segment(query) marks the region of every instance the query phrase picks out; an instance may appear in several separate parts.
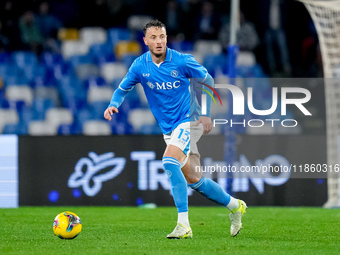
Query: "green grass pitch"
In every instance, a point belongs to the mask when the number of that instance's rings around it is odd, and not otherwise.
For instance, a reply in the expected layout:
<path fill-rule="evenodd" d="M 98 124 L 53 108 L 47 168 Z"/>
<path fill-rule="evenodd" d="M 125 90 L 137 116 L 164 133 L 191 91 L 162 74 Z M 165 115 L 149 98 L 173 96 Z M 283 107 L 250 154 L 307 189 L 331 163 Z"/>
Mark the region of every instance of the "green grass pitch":
<path fill-rule="evenodd" d="M 184 240 L 166 240 L 166 235 L 172 231 L 175 226 L 177 215 L 175 207 L 162 207 L 154 209 L 142 209 L 134 207 L 21 207 L 17 209 L 0 209 L 0 254 L 45 254 L 74 254 L 179 254 L 230 254 L 234 255 L 247 254 L 300 254 L 340 254 L 340 209 L 329 210 L 320 208 L 259 207 L 249 207 L 243 218 L 243 228 L 238 236 L 233 238 L 229 234 L 230 223 L 227 210 L 220 207 L 192 207 L 188 210 L 194 238 Z M 81 218 L 83 225 L 82 231 L 78 237 L 72 240 L 62 240 L 53 235 L 52 226 L 55 215 L 66 210 L 74 211 Z"/>

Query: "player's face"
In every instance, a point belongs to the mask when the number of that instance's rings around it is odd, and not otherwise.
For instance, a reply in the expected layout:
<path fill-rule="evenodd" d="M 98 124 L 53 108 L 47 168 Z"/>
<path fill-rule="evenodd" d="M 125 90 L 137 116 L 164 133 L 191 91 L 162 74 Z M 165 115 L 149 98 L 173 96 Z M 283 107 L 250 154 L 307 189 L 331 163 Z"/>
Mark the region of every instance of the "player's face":
<path fill-rule="evenodd" d="M 147 29 L 144 39 L 145 44 L 149 47 L 150 52 L 157 57 L 161 57 L 161 56 L 165 55 L 166 51 L 167 37 L 165 28 L 155 27 L 151 27 Z"/>

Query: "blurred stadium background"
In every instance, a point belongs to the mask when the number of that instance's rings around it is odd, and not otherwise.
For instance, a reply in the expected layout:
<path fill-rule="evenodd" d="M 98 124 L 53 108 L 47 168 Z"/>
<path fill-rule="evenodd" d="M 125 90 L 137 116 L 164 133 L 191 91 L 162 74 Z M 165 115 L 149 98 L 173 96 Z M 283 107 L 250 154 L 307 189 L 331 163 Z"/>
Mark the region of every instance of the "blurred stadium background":
<path fill-rule="evenodd" d="M 173 242 L 164 238 L 176 220 L 176 209 L 173 204 L 168 177 L 164 172 L 161 159 L 165 146 L 160 130 L 151 114 L 141 86 L 137 86 L 128 96 L 111 122 L 104 121 L 103 113 L 120 81 L 135 58 L 147 50 L 143 42 L 142 28 L 149 19 L 157 18 L 167 25 L 169 47 L 191 54 L 207 68 L 217 83 L 229 83 L 228 51 L 231 9 L 231 0 L 0 0 L 0 254 L 207 254 L 224 254 L 231 251 L 236 254 L 339 254 L 339 212 L 315 207 L 340 207 L 339 178 L 340 139 L 339 110 L 340 87 L 337 79 L 329 80 L 323 78 L 338 77 L 340 58 L 340 0 L 320 1 L 330 3 L 315 5 L 313 0 L 296 1 L 284 0 L 240 1 L 239 28 L 235 39 L 240 50 L 236 63 L 236 84 L 244 91 L 250 87 L 254 88 L 254 108 L 267 110 L 272 104 L 272 87 L 303 87 L 310 90 L 312 97 L 305 107 L 314 114 L 306 119 L 296 107 L 288 108 L 287 117 L 295 119 L 300 123 L 297 128 L 267 127 L 257 129 L 236 125 L 232 128 L 214 128 L 211 135 L 201 137 L 199 144 L 202 164 L 206 166 L 224 165 L 228 163 L 250 167 L 265 165 L 315 169 L 328 163 L 338 172 L 309 175 L 305 173 L 266 174 L 258 178 L 245 174 L 238 178 L 229 178 L 223 173 L 216 173 L 210 176 L 226 190 L 247 203 L 249 207 L 243 221 L 244 228 L 237 238 L 229 237 L 229 213 L 188 188 L 191 227 L 195 234 L 194 239 L 183 242 Z M 64 242 L 53 236 L 52 223 L 56 214 L 69 209 L 79 215 L 83 223 L 83 231 L 74 241 Z M 224 110 L 212 105 L 212 118 L 226 118 Z M 266 119 L 246 111 L 244 119 Z M 282 120 L 282 115 L 276 112 L 269 117 Z M 225 101 L 227 94 L 219 91 Z"/>
<path fill-rule="evenodd" d="M 230 25 L 230 0 L 171 0 L 167 1 L 147 0 L 52 0 L 48 1 L 32 0 L 3 0 L 0 5 L 0 135 L 0 170 L 0 207 L 15 207 L 19 205 L 141 205 L 149 203 L 160 205 L 172 205 L 167 176 L 162 171 L 161 157 L 164 147 L 160 130 L 151 113 L 141 87 L 137 86 L 128 96 L 111 122 L 105 121 L 103 115 L 115 90 L 134 59 L 147 50 L 143 42 L 143 25 L 151 19 L 156 18 L 166 23 L 168 35 L 168 46 L 182 52 L 190 53 L 206 67 L 217 83 L 229 83 L 227 66 Z M 326 162 L 325 94 L 323 80 L 323 70 L 317 32 L 305 6 L 299 1 L 260 0 L 256 1 L 240 1 L 240 25 L 237 35 L 237 43 L 240 49 L 236 66 L 237 85 L 244 90 L 248 87 L 256 87 L 254 105 L 258 109 L 267 109 L 271 104 L 272 87 L 289 86 L 306 87 L 313 95 L 308 107 L 314 115 L 310 118 L 304 118 L 298 109 L 289 109 L 286 117 L 299 120 L 299 127 L 294 129 L 274 128 L 251 129 L 236 125 L 234 130 L 237 136 L 233 142 L 239 163 L 253 165 L 263 160 L 270 160 L 277 155 L 275 165 L 282 160 L 291 164 L 320 164 Z M 232 184 L 223 176 L 213 176 L 225 189 L 246 200 L 249 205 L 270 205 L 321 206 L 327 201 L 327 187 L 326 176 L 306 179 L 282 179 L 281 183 L 273 179 L 238 179 Z M 213 128 L 212 135 L 202 141 L 202 162 L 220 162 L 224 160 L 224 128 Z M 79 182 L 86 170 L 92 169 L 106 159 L 115 174 L 103 182 L 96 183 L 96 173 Z M 308 78 L 306 83 L 282 84 L 281 78 Z M 195 194 L 191 194 L 191 205 L 212 205 Z M 219 109 L 212 107 L 213 117 L 226 118 Z M 245 118 L 265 119 L 265 116 L 254 116 L 248 111 Z M 208 148 L 217 148 L 212 156 Z M 123 161 L 126 171 L 119 169 Z M 282 119 L 279 113 L 274 118 Z"/>
<path fill-rule="evenodd" d="M 227 82 L 227 48 L 229 40 L 229 29 L 230 1 L 223 0 L 209 1 L 192 0 L 164 1 L 142 0 L 107 0 L 79 1 L 75 0 L 27 1 L 6 0 L 1 2 L 0 30 L 0 133 L 26 135 L 61 135 L 160 134 L 160 130 L 150 114 L 142 89 L 138 86 L 129 96 L 112 122 L 103 121 L 103 112 L 106 108 L 113 92 L 135 58 L 147 50 L 143 42 L 142 26 L 152 18 L 158 18 L 167 25 L 169 46 L 179 51 L 193 54 L 197 61 L 203 64 L 218 83 Z M 247 2 L 241 0 L 240 29 L 237 37 L 240 53 L 237 62 L 237 76 L 242 78 L 299 77 L 321 77 L 322 73 L 320 54 L 316 32 L 310 17 L 302 3 L 291 1 L 278 1 L 274 10 L 270 5 L 270 0 Z M 259 91 L 254 103 L 259 107 L 265 107 L 271 100 L 271 84 L 256 87 Z M 322 117 L 305 128 L 307 132 L 323 133 L 325 128 Z M 237 133 L 247 133 L 247 129 L 242 128 Z M 322 87 L 318 93 L 324 93 Z M 323 94 L 319 100 L 323 103 Z M 215 133 L 224 133 L 217 129 Z"/>

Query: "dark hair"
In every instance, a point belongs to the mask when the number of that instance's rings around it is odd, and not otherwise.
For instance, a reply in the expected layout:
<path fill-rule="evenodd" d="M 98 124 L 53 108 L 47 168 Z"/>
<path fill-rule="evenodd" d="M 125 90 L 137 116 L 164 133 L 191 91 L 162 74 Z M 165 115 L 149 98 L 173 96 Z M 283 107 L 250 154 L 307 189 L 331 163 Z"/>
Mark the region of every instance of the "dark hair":
<path fill-rule="evenodd" d="M 143 31 L 144 35 L 145 35 L 148 28 L 153 27 L 163 28 L 166 29 L 165 23 L 164 25 L 161 21 L 160 21 L 156 19 L 157 20 L 152 20 L 145 25 L 143 29 Z"/>

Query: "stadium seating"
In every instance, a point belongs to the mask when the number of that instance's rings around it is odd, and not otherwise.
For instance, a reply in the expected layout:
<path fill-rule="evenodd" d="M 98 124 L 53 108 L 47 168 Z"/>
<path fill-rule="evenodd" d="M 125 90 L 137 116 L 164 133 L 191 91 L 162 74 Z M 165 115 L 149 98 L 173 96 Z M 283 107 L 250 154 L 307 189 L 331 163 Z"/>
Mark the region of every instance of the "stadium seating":
<path fill-rule="evenodd" d="M 62 79 L 64 75 L 68 75 L 70 73 L 71 69 L 71 65 L 69 63 L 65 63 L 63 62 L 59 64 L 59 63 L 54 64 L 51 68 L 50 66 L 49 69 L 45 78 L 46 78 L 46 82 L 45 85 L 54 85 L 58 82 L 57 81 Z"/>
<path fill-rule="evenodd" d="M 53 53 L 49 52 L 45 52 L 41 54 L 42 65 L 43 63 L 46 67 L 51 68 L 55 65 L 59 64 L 59 65 L 63 63 L 63 59 L 61 54 Z"/>
<path fill-rule="evenodd" d="M 116 60 L 113 49 L 113 45 L 111 43 L 107 42 L 106 42 L 102 44 L 95 44 L 91 45 L 90 49 L 90 53 L 93 59 L 96 64 L 101 65 L 108 62 L 115 62 Z"/>
<path fill-rule="evenodd" d="M 85 89 L 87 90 L 91 87 L 96 86 L 94 87 L 101 86 L 106 86 L 106 82 L 105 79 L 100 76 L 90 76 L 89 78 L 85 79 L 84 84 Z"/>
<path fill-rule="evenodd" d="M 59 93 L 56 87 L 51 87 L 39 86 L 34 89 L 34 98 L 37 99 L 50 99 L 53 103 L 53 104 L 57 106 L 61 104 L 60 103 Z"/>
<path fill-rule="evenodd" d="M 87 106 L 85 107 L 80 109 L 79 108 L 75 117 L 76 124 L 78 127 L 82 127 L 85 122 L 89 120 L 96 120 L 95 115 L 92 110 L 91 110 L 89 106 Z"/>
<path fill-rule="evenodd" d="M 51 108 L 46 111 L 46 122 L 52 125 L 57 129 L 61 124 L 72 124 L 73 122 L 74 121 L 72 112 L 70 110 L 63 108 Z"/>
<path fill-rule="evenodd" d="M 133 126 L 134 130 L 138 132 L 140 131 L 142 126 L 147 125 L 152 125 L 156 124 L 156 121 L 153 115 L 150 110 L 146 109 L 137 109 L 139 108 L 130 110 L 128 118 L 129 123 Z"/>
<path fill-rule="evenodd" d="M 101 87 L 91 86 L 88 91 L 87 94 L 87 99 L 88 103 L 98 102 L 99 101 L 110 102 L 113 93 L 113 89 L 109 87 Z"/>
<path fill-rule="evenodd" d="M 32 136 L 50 136 L 57 135 L 57 130 L 54 124 L 48 122 L 42 121 L 31 121 L 29 124 L 28 130 L 28 134 Z"/>
<path fill-rule="evenodd" d="M 221 44 L 217 41 L 199 40 L 195 42 L 194 47 L 194 51 L 197 52 L 204 54 L 204 55 L 209 54 L 215 54 L 217 55 L 221 53 L 222 52 L 222 48 Z"/>
<path fill-rule="evenodd" d="M 69 40 L 67 41 L 63 41 L 61 47 L 61 51 L 63 58 L 67 60 L 68 59 L 72 56 L 77 55 L 86 55 L 89 51 L 89 45 L 80 40 L 78 41 Z"/>
<path fill-rule="evenodd" d="M 111 127 L 110 126 L 106 121 L 102 120 L 89 120 L 91 121 L 86 121 L 83 126 L 83 134 L 86 135 L 94 135 L 92 136 L 101 135 L 111 135 L 112 133 Z"/>
<path fill-rule="evenodd" d="M 109 63 L 103 64 L 100 68 L 100 74 L 106 81 L 109 85 L 115 78 L 122 78 L 126 75 L 127 71 L 127 67 L 123 64 L 114 62 L 116 63 Z"/>
<path fill-rule="evenodd" d="M 115 55 L 117 59 L 122 60 L 123 57 L 127 55 L 133 55 L 137 56 L 141 54 L 142 50 L 141 45 L 136 41 L 119 41 L 121 42 L 117 43 L 114 49 Z"/>
<path fill-rule="evenodd" d="M 168 47 L 178 51 L 181 52 L 185 52 L 190 53 L 194 51 L 194 44 L 192 42 L 188 41 L 173 41 L 168 43 Z"/>
<path fill-rule="evenodd" d="M 48 71 L 46 66 L 42 64 L 37 64 L 39 65 L 31 66 L 24 68 L 24 72 L 27 79 L 28 80 L 30 85 L 34 87 L 37 86 L 42 86 L 46 84 L 47 84 L 46 78 L 47 76 L 47 71 Z"/>
<path fill-rule="evenodd" d="M 109 104 L 109 101 L 97 101 L 95 102 L 94 102 L 88 106 L 91 113 L 94 118 L 95 119 L 104 120 L 104 112 L 107 108 Z"/>
<path fill-rule="evenodd" d="M 122 63 L 127 67 L 130 67 L 131 65 L 138 56 L 134 54 L 133 54 L 128 53 L 124 55 L 122 59 Z"/>
<path fill-rule="evenodd" d="M 3 128 L 3 134 L 11 134 L 26 135 L 27 133 L 27 126 L 24 125 L 20 123 L 15 123 L 17 124 L 6 124 Z"/>
<path fill-rule="evenodd" d="M 144 92 L 144 90 L 141 84 L 137 84 L 135 87 L 135 91 L 137 92 L 140 102 L 140 106 L 143 107 L 148 107 L 148 102 L 146 96 Z"/>
<path fill-rule="evenodd" d="M 161 130 L 158 124 L 154 123 L 156 124 L 145 124 L 141 126 L 139 132 L 142 134 L 162 134 Z"/>
<path fill-rule="evenodd" d="M 83 42 L 90 46 L 94 44 L 98 44 L 105 43 L 107 40 L 107 33 L 105 29 L 101 27 L 84 27 L 79 30 L 80 38 Z"/>
<path fill-rule="evenodd" d="M 144 53 L 148 51 L 148 47 L 149 46 L 145 45 L 144 41 L 143 37 L 144 39 L 144 33 L 141 29 L 140 31 L 135 31 L 135 35 L 134 39 L 135 39 L 139 42 L 142 47 L 143 54 Z"/>
<path fill-rule="evenodd" d="M 137 31 L 139 30 L 143 30 L 144 25 L 153 19 L 151 16 L 143 15 L 133 15 L 129 17 L 127 23 L 128 29 Z"/>
<path fill-rule="evenodd" d="M 0 133 L 4 132 L 3 131 L 3 129 L 6 124 L 17 124 L 19 121 L 19 117 L 17 111 L 13 109 L 0 109 Z"/>
<path fill-rule="evenodd" d="M 217 74 L 221 74 L 226 73 L 227 63 L 227 58 L 225 55 L 221 54 L 205 54 L 203 61 L 203 65 L 213 77 L 216 77 Z"/>
<path fill-rule="evenodd" d="M 24 84 L 28 84 L 28 81 L 23 70 L 18 67 L 15 63 L 9 62 L 9 63 L 0 65 L 0 75 L 2 78 L 3 83 L 7 86 L 14 85 Z"/>
<path fill-rule="evenodd" d="M 137 133 L 129 123 L 125 122 L 118 122 L 113 125 L 111 122 L 112 132 L 114 134 L 120 135 L 129 134 L 135 134 Z"/>
<path fill-rule="evenodd" d="M 247 51 L 240 51 L 237 57 L 237 60 L 236 65 L 239 66 L 254 66 L 256 63 L 255 55 L 251 52 Z"/>
<path fill-rule="evenodd" d="M 73 68 L 75 68 L 80 65 L 85 64 L 90 64 L 94 62 L 94 60 L 90 54 L 86 54 L 88 55 L 77 55 L 71 56 L 68 60 L 68 61 Z"/>
<path fill-rule="evenodd" d="M 108 40 L 110 44 L 114 47 L 117 42 L 124 40 L 129 40 L 133 39 L 133 37 L 131 31 L 127 29 L 123 28 L 111 28 L 107 30 L 108 34 Z"/>
<path fill-rule="evenodd" d="M 74 40 L 78 40 L 79 38 L 79 33 L 77 29 L 73 28 L 60 28 L 58 31 L 58 39 L 61 41 Z"/>
<path fill-rule="evenodd" d="M 198 63 L 203 64 L 204 56 L 205 54 L 203 52 L 193 51 L 195 52 L 191 52 L 191 54 Z"/>
<path fill-rule="evenodd" d="M 45 119 L 45 114 L 48 109 L 56 107 L 56 106 L 51 99 L 45 99 L 47 98 L 40 99 L 36 98 L 38 99 L 34 99 L 31 109 L 32 113 L 31 114 L 33 119 L 35 119 L 40 120 Z"/>
<path fill-rule="evenodd" d="M 91 77 L 92 76 L 98 76 L 100 73 L 100 71 L 97 65 L 89 63 L 88 64 L 84 64 L 78 65 L 75 69 L 76 74 L 79 79 L 83 81 Z"/>
<path fill-rule="evenodd" d="M 5 93 L 3 88 L 4 88 L 3 84 L 0 84 L 0 108 L 8 108 L 8 104 L 7 100 L 4 95 Z"/>
<path fill-rule="evenodd" d="M 5 97 L 6 97 L 8 101 L 23 101 L 27 104 L 25 105 L 31 106 L 33 101 L 33 99 L 34 97 L 32 88 L 27 85 L 23 85 L 19 86 L 17 85 L 14 85 L 7 87 L 5 93 Z"/>
<path fill-rule="evenodd" d="M 12 54 L 12 61 L 20 68 L 24 68 L 28 65 L 35 65 L 38 63 L 37 56 L 32 52 L 21 51 L 17 51 Z"/>
<path fill-rule="evenodd" d="M 8 52 L 0 52 L 0 64 L 4 64 L 9 63 L 10 59 L 11 59 L 11 54 Z"/>
<path fill-rule="evenodd" d="M 81 134 L 81 132 L 78 127 L 76 123 L 72 123 L 74 124 L 63 124 L 59 125 L 58 129 L 57 131 L 58 135 L 76 135 Z"/>
<path fill-rule="evenodd" d="M 137 84 L 120 107 L 119 114 L 114 115 L 111 122 L 104 121 L 103 114 L 109 103 L 112 95 L 136 57 L 148 50 L 143 41 L 142 25 L 151 17 L 137 16 L 130 17 L 127 28 L 113 28 L 105 29 L 98 27 L 86 27 L 79 29 L 63 28 L 58 31 L 58 37 L 61 42 L 61 53 L 44 52 L 38 56 L 32 52 L 25 51 L 9 52 L 0 53 L 0 132 L 35 135 L 62 135 L 83 134 L 84 130 L 90 134 L 94 134 L 93 127 L 102 127 L 101 134 L 129 134 L 133 133 L 152 134 L 157 134 L 161 132 L 151 112 L 142 87 Z M 192 54 L 199 63 L 203 64 L 216 79 L 216 83 L 228 83 L 230 79 L 226 77 L 227 56 L 223 54 L 221 45 L 216 41 L 204 41 L 200 40 L 195 42 L 183 41 L 173 41 L 168 43 L 169 47 L 179 51 Z M 256 62 L 252 53 L 241 53 L 238 58 L 237 75 L 244 78 L 255 77 L 265 77 L 263 70 Z M 271 86 L 265 82 L 256 85 L 252 80 L 245 79 L 240 86 L 243 90 L 250 86 L 257 86 L 254 104 L 259 109 L 266 108 L 271 99 L 270 90 Z M 216 116 L 220 115 L 223 109 L 215 107 L 212 112 Z M 221 97 L 226 96 L 226 92 L 219 91 Z M 237 130 L 238 133 L 246 130 Z"/>

